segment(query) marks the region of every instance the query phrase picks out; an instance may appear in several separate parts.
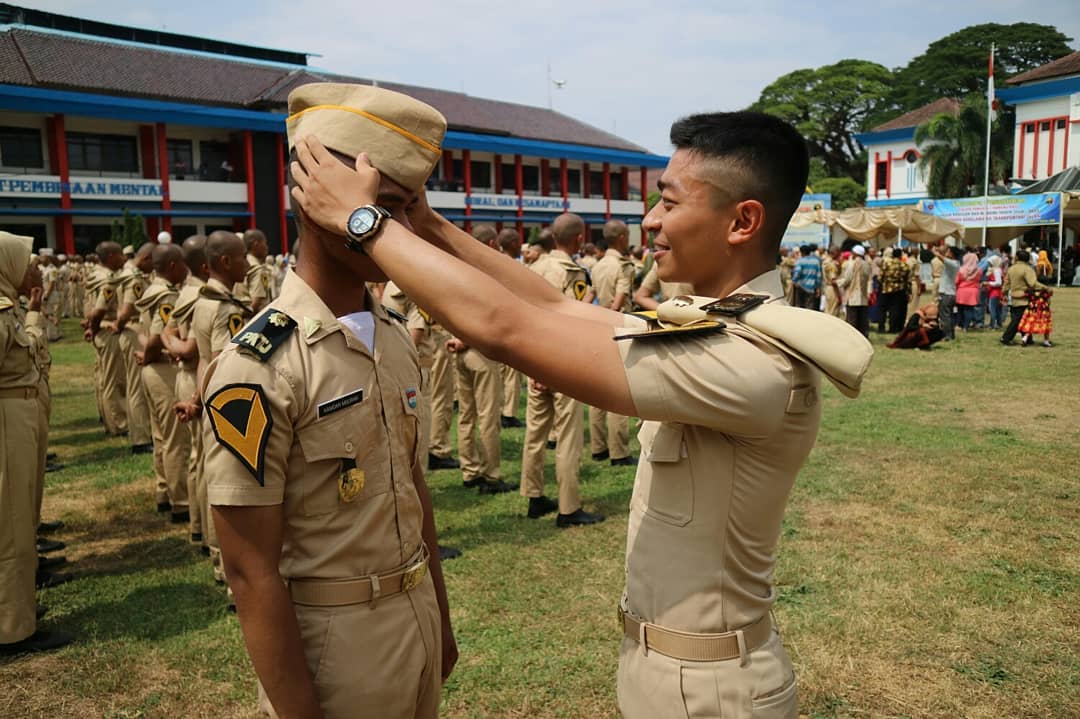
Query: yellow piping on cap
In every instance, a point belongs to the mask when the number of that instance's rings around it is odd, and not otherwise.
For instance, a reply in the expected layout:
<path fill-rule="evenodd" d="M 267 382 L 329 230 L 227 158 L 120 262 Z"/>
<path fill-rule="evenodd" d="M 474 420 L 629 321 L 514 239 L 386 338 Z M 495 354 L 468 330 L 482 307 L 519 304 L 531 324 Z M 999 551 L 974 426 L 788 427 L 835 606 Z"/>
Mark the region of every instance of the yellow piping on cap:
<path fill-rule="evenodd" d="M 441 148 L 386 120 L 366 111 L 346 106 L 336 105 L 316 105 L 304 109 L 288 117 L 286 123 L 291 122 L 303 115 L 312 111 L 330 109 L 350 112 L 362 116 L 395 132 L 436 154 L 441 154 Z"/>

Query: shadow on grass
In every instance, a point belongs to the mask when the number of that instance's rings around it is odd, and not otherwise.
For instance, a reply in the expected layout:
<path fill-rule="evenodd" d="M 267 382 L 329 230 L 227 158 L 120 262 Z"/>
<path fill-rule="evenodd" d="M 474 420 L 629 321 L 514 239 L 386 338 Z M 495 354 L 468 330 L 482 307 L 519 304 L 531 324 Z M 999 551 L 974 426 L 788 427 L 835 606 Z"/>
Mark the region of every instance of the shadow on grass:
<path fill-rule="evenodd" d="M 139 573 L 151 568 L 157 570 L 185 566 L 207 561 L 182 536 L 162 536 L 157 538 L 138 540 L 119 545 L 114 551 L 88 554 L 72 565 L 71 569 L 78 577 L 82 578 Z M 81 533 L 63 539 L 71 546 L 77 545 L 80 537 L 98 541 L 124 536 L 135 536 L 160 527 L 160 520 L 152 522 L 154 528 L 146 527 L 151 522 L 114 522 L 105 526 L 96 524 Z"/>
<path fill-rule="evenodd" d="M 213 586 L 191 582 L 171 582 L 155 586 L 143 586 L 132 591 L 119 600 L 95 603 L 67 615 L 59 622 L 60 628 L 68 630 L 84 641 L 135 640 L 156 641 L 201 629 L 220 619 L 222 592 Z"/>

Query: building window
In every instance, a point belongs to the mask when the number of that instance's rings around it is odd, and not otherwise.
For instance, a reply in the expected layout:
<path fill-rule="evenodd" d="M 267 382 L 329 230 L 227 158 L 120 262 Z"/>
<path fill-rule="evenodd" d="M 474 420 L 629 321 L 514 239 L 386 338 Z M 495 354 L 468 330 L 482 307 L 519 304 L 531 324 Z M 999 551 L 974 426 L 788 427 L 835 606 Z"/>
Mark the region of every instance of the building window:
<path fill-rule="evenodd" d="M 1057 118 L 1055 127 L 1059 130 L 1065 129 L 1067 124 L 1066 118 Z"/>
<path fill-rule="evenodd" d="M 130 136 L 77 133 L 67 133 L 67 144 L 70 170 L 137 173 L 139 168 L 135 137 Z"/>
<path fill-rule="evenodd" d="M 591 196 L 596 197 L 603 197 L 604 193 L 603 172 L 594 171 L 590 171 L 589 176 L 589 191 Z"/>
<path fill-rule="evenodd" d="M 1040 127 L 1040 131 L 1049 131 L 1050 129 L 1050 123 L 1049 121 L 1045 121 L 1041 123 Z"/>
<path fill-rule="evenodd" d="M 193 145 L 192 140 L 172 139 L 166 139 L 167 150 L 168 168 L 177 180 L 184 180 L 190 174 L 194 172 Z"/>
<path fill-rule="evenodd" d="M 523 184 L 523 192 L 539 192 L 540 188 L 539 170 L 538 166 L 522 165 Z"/>
<path fill-rule="evenodd" d="M 1033 134 L 1035 131 L 1035 123 L 1028 123 L 1024 125 L 1025 133 L 1029 134 Z"/>
<path fill-rule="evenodd" d="M 226 142 L 214 141 L 201 141 L 199 145 L 201 161 L 198 170 L 198 176 L 200 180 L 227 181 L 233 180 L 235 173 L 235 169 L 230 160 L 230 144 Z"/>
<path fill-rule="evenodd" d="M 887 161 L 880 161 L 876 163 L 875 182 L 875 189 L 881 191 L 887 190 L 887 174 L 888 172 Z"/>
<path fill-rule="evenodd" d="M 501 163 L 501 169 L 502 191 L 505 194 L 516 194 L 516 182 L 515 165 L 511 163 Z"/>
<path fill-rule="evenodd" d="M 489 189 L 493 187 L 492 182 L 492 176 L 491 163 L 484 161 L 474 161 L 470 161 L 471 183 L 473 188 Z"/>
<path fill-rule="evenodd" d="M 915 164 L 918 160 L 918 153 L 914 150 L 908 150 L 903 156 L 905 161 L 909 164 Z"/>
<path fill-rule="evenodd" d="M 624 193 L 623 182 L 623 175 L 620 173 L 611 173 L 611 197 L 614 199 L 621 199 Z"/>
<path fill-rule="evenodd" d="M 0 127 L 0 165 L 8 167 L 44 168 L 41 134 L 38 129 L 25 128 Z"/>
<path fill-rule="evenodd" d="M 581 192 L 581 171 L 577 169 L 568 169 L 567 176 L 567 190 L 569 194 L 579 195 Z"/>

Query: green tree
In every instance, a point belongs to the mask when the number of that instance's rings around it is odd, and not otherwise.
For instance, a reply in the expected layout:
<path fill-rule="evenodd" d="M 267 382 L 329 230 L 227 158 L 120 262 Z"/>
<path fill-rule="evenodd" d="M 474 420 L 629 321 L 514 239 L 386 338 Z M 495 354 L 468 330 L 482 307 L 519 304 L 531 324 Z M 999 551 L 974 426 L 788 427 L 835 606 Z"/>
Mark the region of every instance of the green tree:
<path fill-rule="evenodd" d="M 132 214 L 125 208 L 121 219 L 112 222 L 110 240 L 124 247 L 130 245 L 137 249 L 148 240 L 144 221 L 142 216 Z"/>
<path fill-rule="evenodd" d="M 1000 87 L 1008 77 L 1042 65 L 1073 52 L 1068 43 L 1072 40 L 1052 26 L 1030 23 L 1016 23 L 1009 25 L 988 23 L 964 28 L 930 44 L 925 52 L 909 62 L 907 66 L 896 70 L 893 102 L 904 112 L 913 110 L 943 97 L 964 97 L 974 92 L 985 94 L 991 43 L 996 44 L 995 65 L 995 82 Z"/>
<path fill-rule="evenodd" d="M 864 205 L 866 194 L 865 184 L 857 182 L 849 177 L 824 177 L 812 184 L 813 193 L 831 194 L 832 198 L 832 210 L 843 210 Z"/>
<path fill-rule="evenodd" d="M 834 64 L 814 69 L 800 69 L 782 76 L 765 88 L 750 109 L 772 114 L 791 122 L 806 138 L 812 158 L 822 161 L 825 176 L 851 177 L 864 182 L 866 170 L 864 150 L 854 137 L 855 133 L 884 121 L 894 114 L 895 109 L 890 103 L 893 79 L 891 71 L 879 64 L 857 59 L 846 59 Z"/>
<path fill-rule="evenodd" d="M 934 198 L 982 195 L 985 173 L 986 113 L 987 109 L 985 98 L 975 93 L 966 100 L 957 115 L 942 112 L 916 129 L 915 144 L 923 150 L 919 165 L 927 175 L 928 194 Z M 1003 122 L 1000 117 L 992 122 L 990 175 L 992 183 L 1007 177 L 1011 163 L 1011 122 Z"/>

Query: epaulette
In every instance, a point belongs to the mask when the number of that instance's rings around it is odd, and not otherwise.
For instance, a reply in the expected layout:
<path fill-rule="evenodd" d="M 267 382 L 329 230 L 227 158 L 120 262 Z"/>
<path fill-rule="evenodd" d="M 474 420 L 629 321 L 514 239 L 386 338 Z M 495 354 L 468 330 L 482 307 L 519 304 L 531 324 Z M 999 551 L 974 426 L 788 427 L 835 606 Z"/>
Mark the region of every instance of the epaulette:
<path fill-rule="evenodd" d="M 615 336 L 616 340 L 632 339 L 637 340 L 644 340 L 664 338 L 682 337 L 723 332 L 727 325 L 720 320 L 700 319 L 681 325 L 663 321 L 659 319 L 655 310 L 650 310 L 632 313 L 632 315 L 645 320 L 649 323 L 649 329 L 643 331 L 629 330 Z"/>
<path fill-rule="evenodd" d="M 0 312 L 9 310 L 13 308 L 15 304 L 11 299 L 5 296 L 0 296 Z"/>
<path fill-rule="evenodd" d="M 292 318 L 283 312 L 274 308 L 269 308 L 248 324 L 244 330 L 233 337 L 232 342 L 244 350 L 253 354 L 259 361 L 264 362 L 288 339 L 297 326 L 297 322 Z"/>
<path fill-rule="evenodd" d="M 396 310 L 393 309 L 384 305 L 383 308 L 386 312 L 389 315 L 400 322 L 404 323 L 407 322 L 407 317 Z"/>

